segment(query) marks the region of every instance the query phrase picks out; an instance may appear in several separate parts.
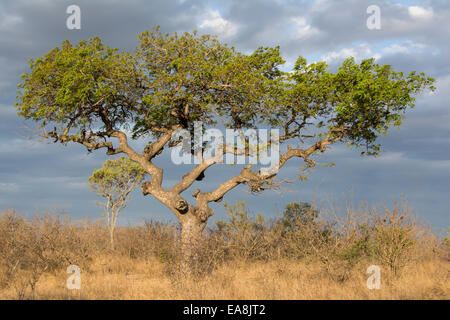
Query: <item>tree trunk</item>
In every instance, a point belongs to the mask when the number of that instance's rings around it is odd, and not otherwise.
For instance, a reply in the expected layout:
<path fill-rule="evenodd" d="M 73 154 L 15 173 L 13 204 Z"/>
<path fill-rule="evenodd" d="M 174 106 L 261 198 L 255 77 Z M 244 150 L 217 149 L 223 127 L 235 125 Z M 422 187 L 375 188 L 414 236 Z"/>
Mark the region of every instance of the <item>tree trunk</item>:
<path fill-rule="evenodd" d="M 181 221 L 181 247 L 182 261 L 181 265 L 182 271 L 185 275 L 192 275 L 198 265 L 198 260 L 199 246 L 201 239 L 203 231 L 206 225 L 206 221 L 202 221 L 195 213 L 195 208 L 190 208 L 188 212 L 184 215 Z"/>
<path fill-rule="evenodd" d="M 194 269 L 198 263 L 198 256 L 200 241 L 208 218 L 214 213 L 208 206 L 208 201 L 197 202 L 198 206 L 196 207 L 189 205 L 181 196 L 165 191 L 152 189 L 152 185 L 148 182 L 142 184 L 143 195 L 151 194 L 173 211 L 179 220 L 181 227 L 181 270 L 184 275 L 191 275 L 194 273 Z"/>
<path fill-rule="evenodd" d="M 110 246 L 111 250 L 114 250 L 114 228 L 110 227 L 109 229 L 110 237 Z"/>

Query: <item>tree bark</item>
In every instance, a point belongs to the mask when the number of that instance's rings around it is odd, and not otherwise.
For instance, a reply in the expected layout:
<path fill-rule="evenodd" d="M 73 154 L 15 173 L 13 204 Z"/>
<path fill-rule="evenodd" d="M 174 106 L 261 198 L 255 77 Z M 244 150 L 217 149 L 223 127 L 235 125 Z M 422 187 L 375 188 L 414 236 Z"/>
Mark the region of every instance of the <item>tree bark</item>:
<path fill-rule="evenodd" d="M 181 264 L 182 272 L 186 275 L 192 275 L 196 266 L 198 262 L 198 255 L 199 245 L 202 237 L 202 233 L 206 225 L 206 220 L 202 221 L 201 217 L 198 216 L 198 211 L 194 207 L 190 207 L 187 213 L 180 218 L 181 228 L 181 249 L 182 259 Z"/>
<path fill-rule="evenodd" d="M 109 229 L 110 237 L 110 246 L 111 250 L 114 250 L 114 228 L 110 227 Z"/>

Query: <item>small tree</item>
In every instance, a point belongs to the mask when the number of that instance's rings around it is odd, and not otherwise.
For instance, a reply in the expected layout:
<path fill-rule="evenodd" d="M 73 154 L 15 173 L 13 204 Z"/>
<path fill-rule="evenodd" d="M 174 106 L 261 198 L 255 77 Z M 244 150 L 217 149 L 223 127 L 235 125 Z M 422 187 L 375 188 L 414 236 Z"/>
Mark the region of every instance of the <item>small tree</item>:
<path fill-rule="evenodd" d="M 142 167 L 123 156 L 115 160 L 106 160 L 102 167 L 94 171 L 88 182 L 92 190 L 105 199 L 102 204 L 105 209 L 105 214 L 107 221 L 107 225 L 109 232 L 111 249 L 114 249 L 114 231 L 117 221 L 119 213 L 126 205 L 130 198 L 130 194 L 143 180 L 146 174 Z"/>

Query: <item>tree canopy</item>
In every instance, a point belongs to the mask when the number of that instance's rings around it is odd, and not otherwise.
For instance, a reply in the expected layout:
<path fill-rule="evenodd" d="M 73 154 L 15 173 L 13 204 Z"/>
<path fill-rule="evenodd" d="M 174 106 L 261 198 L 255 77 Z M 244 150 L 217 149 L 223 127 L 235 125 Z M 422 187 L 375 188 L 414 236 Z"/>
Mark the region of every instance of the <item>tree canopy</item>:
<path fill-rule="evenodd" d="M 101 168 L 94 170 L 92 175 L 88 178 L 88 183 L 92 190 L 96 192 L 97 195 L 105 198 L 110 197 L 113 203 L 119 202 L 125 204 L 128 195 L 145 177 L 147 173 L 143 170 L 141 166 L 129 160 L 129 158 L 123 156 L 115 160 L 107 159 L 104 163 Z"/>

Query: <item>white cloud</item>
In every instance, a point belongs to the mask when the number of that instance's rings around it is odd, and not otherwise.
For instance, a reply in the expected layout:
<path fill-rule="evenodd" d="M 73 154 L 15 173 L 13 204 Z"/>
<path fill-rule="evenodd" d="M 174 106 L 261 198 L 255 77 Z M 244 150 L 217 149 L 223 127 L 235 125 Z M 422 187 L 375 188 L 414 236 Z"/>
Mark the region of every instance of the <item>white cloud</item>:
<path fill-rule="evenodd" d="M 237 25 L 228 20 L 224 19 L 221 15 L 219 11 L 210 9 L 207 9 L 205 13 L 202 21 L 199 26 L 199 28 L 211 33 L 216 34 L 220 36 L 225 38 L 229 38 L 233 36 L 237 33 L 238 27 Z"/>
<path fill-rule="evenodd" d="M 390 46 L 383 49 L 383 55 L 391 55 L 400 53 L 405 54 L 409 53 L 409 48 L 406 46 L 404 45 L 394 44 Z"/>
<path fill-rule="evenodd" d="M 394 55 L 400 54 L 401 55 L 408 55 L 426 52 L 434 55 L 438 54 L 439 50 L 428 45 L 422 43 L 414 42 L 409 40 L 402 43 L 395 43 L 383 48 L 380 52 L 377 53 L 373 56 L 378 56 L 378 58 Z"/>
<path fill-rule="evenodd" d="M 311 37 L 320 33 L 320 30 L 314 27 L 307 23 L 306 19 L 302 17 L 295 17 L 291 19 L 294 25 L 295 33 L 294 37 L 298 40 L 299 39 L 306 39 Z"/>
<path fill-rule="evenodd" d="M 408 12 L 410 16 L 411 17 L 415 19 L 428 19 L 432 18 L 434 14 L 432 8 L 426 9 L 422 7 L 416 6 L 411 6 L 409 7 L 408 8 Z"/>
<path fill-rule="evenodd" d="M 351 48 L 344 48 L 338 51 L 333 51 L 326 54 L 322 56 L 322 60 L 326 61 L 328 63 L 332 63 L 340 61 L 350 57 L 354 57 L 357 61 L 358 60 L 368 57 L 372 55 L 372 51 L 371 50 L 367 44 L 360 44 L 359 46 Z M 375 58 L 377 57 L 376 55 Z"/>
<path fill-rule="evenodd" d="M 325 61 L 330 64 L 334 63 L 339 62 L 349 57 L 353 57 L 357 60 L 361 60 L 367 58 L 374 58 L 378 60 L 383 57 L 388 56 L 399 54 L 404 55 L 424 52 L 425 50 L 433 54 L 437 50 L 427 45 L 409 40 L 401 43 L 397 43 L 391 44 L 379 50 L 375 50 L 368 45 L 370 44 L 364 43 L 354 47 L 343 48 L 339 50 L 329 52 L 323 55 L 321 59 Z"/>
<path fill-rule="evenodd" d="M 0 191 L 5 192 L 16 192 L 20 189 L 18 184 L 14 183 L 8 183 L 0 182 Z"/>

